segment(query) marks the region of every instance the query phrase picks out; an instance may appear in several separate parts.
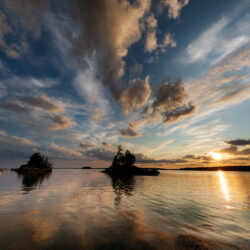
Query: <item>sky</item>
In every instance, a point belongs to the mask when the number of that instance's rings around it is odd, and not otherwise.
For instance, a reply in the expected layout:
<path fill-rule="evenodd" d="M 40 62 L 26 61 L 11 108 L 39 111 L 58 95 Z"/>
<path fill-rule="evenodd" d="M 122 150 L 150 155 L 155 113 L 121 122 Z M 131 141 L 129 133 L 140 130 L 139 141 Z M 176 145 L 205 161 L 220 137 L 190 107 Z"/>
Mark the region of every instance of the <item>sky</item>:
<path fill-rule="evenodd" d="M 242 165 L 250 164 L 250 114 L 250 2 L 246 0 L 202 0 L 83 0 L 62 1 L 56 0 L 1 0 L 0 5 L 0 167 L 15 167 L 26 162 L 31 153 L 38 151 L 49 157 L 56 167 L 70 168 L 86 166 L 103 167 L 109 166 L 119 144 L 135 154 L 138 166 L 172 168 L 195 166 Z"/>

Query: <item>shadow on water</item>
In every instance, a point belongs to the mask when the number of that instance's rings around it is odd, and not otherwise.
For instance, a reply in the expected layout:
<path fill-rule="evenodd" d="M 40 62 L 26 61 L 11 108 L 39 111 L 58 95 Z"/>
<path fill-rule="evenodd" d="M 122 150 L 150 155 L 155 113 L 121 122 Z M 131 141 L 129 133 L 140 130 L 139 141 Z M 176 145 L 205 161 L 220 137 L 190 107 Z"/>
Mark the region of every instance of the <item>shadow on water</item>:
<path fill-rule="evenodd" d="M 19 178 L 22 178 L 22 184 L 21 188 L 24 192 L 24 194 L 26 194 L 35 189 L 36 189 L 41 186 L 44 181 L 44 180 L 49 179 L 52 173 L 53 172 L 40 172 L 42 173 L 36 172 L 31 171 L 29 172 L 17 173 Z"/>
<path fill-rule="evenodd" d="M 115 175 L 113 174 L 108 176 L 111 178 L 111 183 L 113 188 L 116 195 L 115 202 L 115 207 L 119 207 L 122 197 L 122 195 L 126 195 L 129 196 L 133 195 L 133 193 L 135 185 L 135 177 L 132 175 Z"/>

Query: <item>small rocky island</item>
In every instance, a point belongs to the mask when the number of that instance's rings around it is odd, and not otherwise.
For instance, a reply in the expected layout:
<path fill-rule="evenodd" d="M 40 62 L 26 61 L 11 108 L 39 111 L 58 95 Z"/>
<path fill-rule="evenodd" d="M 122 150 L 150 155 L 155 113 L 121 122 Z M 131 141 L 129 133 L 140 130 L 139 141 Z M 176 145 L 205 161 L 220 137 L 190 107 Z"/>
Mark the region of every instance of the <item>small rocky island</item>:
<path fill-rule="evenodd" d="M 25 172 L 35 171 L 40 173 L 47 172 L 51 172 L 53 168 L 51 162 L 49 162 L 47 157 L 40 155 L 40 153 L 38 152 L 30 156 L 30 158 L 27 164 L 22 165 L 18 168 L 12 169 L 10 170 L 18 172 L 20 173 Z"/>
<path fill-rule="evenodd" d="M 151 168 L 140 168 L 135 166 L 134 164 L 136 161 L 136 159 L 134 155 L 129 152 L 131 151 L 126 150 L 125 154 L 122 153 L 123 150 L 121 145 L 119 145 L 118 148 L 117 155 L 114 156 L 113 161 L 111 166 L 103 171 L 105 173 L 112 175 L 143 175 L 147 176 L 147 175 L 151 176 L 155 176 L 159 174 L 159 171 L 155 169 Z"/>

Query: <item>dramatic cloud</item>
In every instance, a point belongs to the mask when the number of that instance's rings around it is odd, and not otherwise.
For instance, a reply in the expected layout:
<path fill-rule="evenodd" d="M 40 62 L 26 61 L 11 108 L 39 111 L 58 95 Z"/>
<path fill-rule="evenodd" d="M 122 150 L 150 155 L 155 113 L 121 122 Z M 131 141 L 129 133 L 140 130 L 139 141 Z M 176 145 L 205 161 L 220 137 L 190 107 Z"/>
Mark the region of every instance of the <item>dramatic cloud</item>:
<path fill-rule="evenodd" d="M 186 107 L 186 105 L 180 108 L 175 109 L 171 111 L 165 113 L 166 119 L 165 118 L 164 123 L 170 123 L 181 119 L 186 116 L 188 116 L 195 113 L 195 106 L 194 106 L 191 104 L 187 105 Z"/>
<path fill-rule="evenodd" d="M 250 145 L 250 139 L 237 139 L 233 140 L 226 141 L 224 142 L 231 145 L 240 146 L 245 146 Z"/>
<path fill-rule="evenodd" d="M 137 120 L 129 123 L 129 127 L 125 129 L 121 129 L 120 131 L 123 136 L 130 137 L 136 137 L 141 136 L 141 133 L 138 133 L 138 129 L 142 124 L 146 122 L 149 124 L 153 124 L 163 122 L 166 124 L 180 120 L 186 117 L 195 113 L 195 106 L 190 102 L 189 104 L 185 104 L 186 93 L 182 78 L 178 80 L 173 82 L 169 81 L 164 82 L 158 89 L 155 94 L 151 102 L 143 109 L 141 113 L 141 117 Z M 131 106 L 129 110 L 130 112 Z"/>
<path fill-rule="evenodd" d="M 169 81 L 162 84 L 158 90 L 155 97 L 153 104 L 152 102 L 152 107 L 154 112 L 167 112 L 172 110 L 173 109 L 183 105 L 184 99 L 186 96 L 186 94 L 182 79 L 179 79 L 178 81 L 172 82 Z"/>
<path fill-rule="evenodd" d="M 125 137 L 140 137 L 142 134 L 138 132 L 139 127 L 143 125 L 142 124 L 147 120 L 144 118 L 143 118 L 139 119 L 140 120 L 130 122 L 128 128 L 122 129 L 120 129 L 120 133 Z"/>
<path fill-rule="evenodd" d="M 127 114 L 131 113 L 133 110 L 137 110 L 147 104 L 149 98 L 151 93 L 151 91 L 149 83 L 149 76 L 148 76 L 143 80 L 139 78 L 138 78 L 131 80 L 128 88 L 122 94 L 121 100 L 124 113 Z"/>
<path fill-rule="evenodd" d="M 44 118 L 50 119 L 54 124 L 55 125 L 51 125 L 47 128 L 50 130 L 58 130 L 66 128 L 72 125 L 73 124 L 71 120 L 68 117 L 64 116 L 54 115 L 56 116 L 44 116 Z"/>
<path fill-rule="evenodd" d="M 132 3 L 125 0 L 120 1 L 112 0 L 109 1 L 103 0 L 97 2 L 90 0 L 83 1 L 75 0 L 73 6 L 72 18 L 79 28 L 80 33 L 76 36 L 72 37 L 73 49 L 73 54 L 78 60 L 80 62 L 86 65 L 88 64 L 87 58 L 94 56 L 97 68 L 98 76 L 109 90 L 115 99 L 119 101 L 120 95 L 120 87 L 116 84 L 120 78 L 124 73 L 124 67 L 125 63 L 123 59 L 126 55 L 130 46 L 141 38 L 142 28 L 141 21 L 145 13 L 149 11 L 150 5 L 150 0 L 139 0 Z"/>

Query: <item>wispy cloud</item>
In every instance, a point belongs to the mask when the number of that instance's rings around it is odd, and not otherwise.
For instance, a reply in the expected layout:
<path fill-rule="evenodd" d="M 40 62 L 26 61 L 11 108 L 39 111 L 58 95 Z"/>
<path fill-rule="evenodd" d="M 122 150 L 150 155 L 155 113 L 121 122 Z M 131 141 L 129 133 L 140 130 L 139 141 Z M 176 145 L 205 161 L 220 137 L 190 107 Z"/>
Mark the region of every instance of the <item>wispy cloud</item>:
<path fill-rule="evenodd" d="M 227 55 L 241 47 L 246 44 L 250 41 L 250 32 L 239 28 L 245 24 L 245 23 L 250 21 L 250 17 L 249 15 L 237 20 L 236 24 L 233 23 L 233 18 L 231 17 L 224 16 L 206 29 L 194 40 L 187 46 L 186 52 L 188 56 L 188 63 L 199 62 L 206 62 L 211 59 L 207 57 L 213 58 L 213 61 L 218 61 Z"/>

